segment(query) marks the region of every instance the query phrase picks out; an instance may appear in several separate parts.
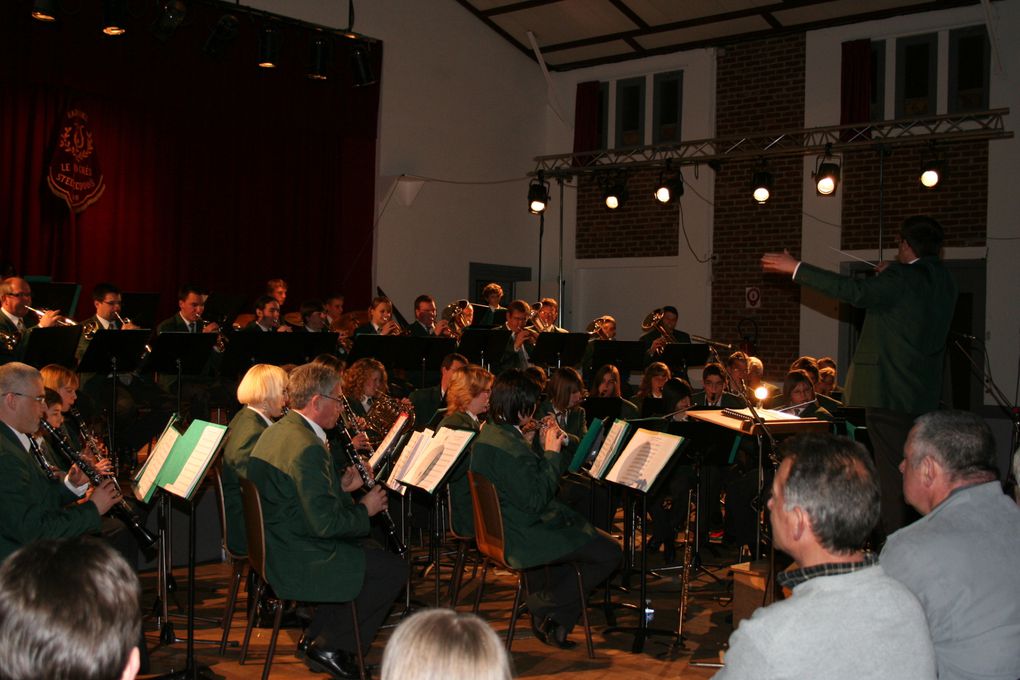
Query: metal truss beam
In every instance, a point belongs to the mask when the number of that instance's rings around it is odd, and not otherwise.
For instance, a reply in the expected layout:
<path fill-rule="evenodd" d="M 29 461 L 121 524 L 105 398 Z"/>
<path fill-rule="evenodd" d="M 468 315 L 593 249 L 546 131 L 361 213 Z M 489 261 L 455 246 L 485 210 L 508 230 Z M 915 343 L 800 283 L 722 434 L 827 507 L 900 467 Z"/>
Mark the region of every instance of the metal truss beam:
<path fill-rule="evenodd" d="M 535 157 L 536 167 L 529 175 L 536 176 L 541 172 L 546 178 L 562 178 L 618 169 L 665 166 L 668 160 L 673 166 L 697 164 L 737 159 L 806 156 L 828 152 L 836 153 L 858 149 L 925 144 L 936 142 L 1013 138 L 1013 131 L 1006 130 L 1004 119 L 1009 112 L 1008 107 L 989 111 L 897 120 L 854 125 L 823 127 L 689 141 L 673 145 L 657 145 Z"/>

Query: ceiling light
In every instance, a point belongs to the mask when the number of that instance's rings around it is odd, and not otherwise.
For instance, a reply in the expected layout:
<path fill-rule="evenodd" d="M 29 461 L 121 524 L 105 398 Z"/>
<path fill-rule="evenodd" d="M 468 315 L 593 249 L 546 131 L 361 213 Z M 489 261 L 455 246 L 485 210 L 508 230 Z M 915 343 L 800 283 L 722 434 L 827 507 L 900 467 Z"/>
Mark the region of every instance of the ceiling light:
<path fill-rule="evenodd" d="M 354 87 L 362 87 L 374 84 L 379 81 L 375 75 L 370 51 L 364 44 L 358 43 L 351 48 L 350 53 L 350 62 L 352 74 L 352 79 Z"/>
<path fill-rule="evenodd" d="M 123 35 L 126 31 L 126 23 L 127 5 L 126 0 L 104 0 L 104 11 L 103 33 L 112 36 L 116 36 Z"/>
<path fill-rule="evenodd" d="M 258 66 L 262 68 L 276 68 L 278 60 L 280 43 L 280 38 L 278 30 L 271 26 L 264 26 L 261 31 L 259 37 L 259 51 Z"/>
<path fill-rule="evenodd" d="M 57 15 L 57 4 L 58 0 L 34 0 L 31 15 L 36 20 L 47 22 L 51 22 L 56 21 Z"/>
<path fill-rule="evenodd" d="M 308 78 L 315 80 L 327 80 L 329 67 L 330 55 L 330 46 L 328 40 L 320 37 L 312 41 L 310 49 L 309 66 L 306 74 Z"/>

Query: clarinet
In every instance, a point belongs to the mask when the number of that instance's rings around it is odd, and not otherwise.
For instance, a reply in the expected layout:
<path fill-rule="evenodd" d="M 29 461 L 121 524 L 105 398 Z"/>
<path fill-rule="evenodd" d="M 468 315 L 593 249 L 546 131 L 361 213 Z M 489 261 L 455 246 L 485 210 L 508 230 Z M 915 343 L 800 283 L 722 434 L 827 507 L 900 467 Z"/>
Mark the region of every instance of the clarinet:
<path fill-rule="evenodd" d="M 352 438 L 346 427 L 339 427 L 339 432 L 341 443 L 348 458 L 361 478 L 365 489 L 369 491 L 376 486 L 376 482 L 366 468 L 363 459 L 354 447 Z M 384 510 L 380 513 L 387 536 L 387 541 L 391 550 L 404 559 L 407 555 L 407 550 L 401 540 L 395 523 L 388 511 Z"/>
<path fill-rule="evenodd" d="M 98 487 L 107 478 L 90 464 L 81 451 L 75 450 L 68 440 L 46 420 L 42 419 L 40 424 L 44 430 L 50 434 L 61 454 L 71 463 L 77 465 L 93 486 Z M 110 510 L 110 515 L 120 520 L 128 528 L 142 549 L 149 549 L 156 543 L 157 538 L 143 526 L 123 497 L 120 502 L 114 505 Z"/>
<path fill-rule="evenodd" d="M 34 437 L 30 436 L 29 439 L 31 453 L 50 481 L 57 481 L 57 476 L 53 468 L 45 458 L 41 450 L 37 441 Z"/>
<path fill-rule="evenodd" d="M 120 487 L 116 477 L 116 471 L 118 467 L 117 461 L 114 456 L 103 456 L 101 452 L 105 448 L 103 443 L 90 426 L 87 425 L 83 417 L 77 407 L 71 406 L 67 411 L 75 420 L 77 424 L 83 447 L 91 448 L 94 454 L 99 458 L 108 458 L 111 462 L 113 469 L 109 476 L 114 482 L 119 492 Z"/>

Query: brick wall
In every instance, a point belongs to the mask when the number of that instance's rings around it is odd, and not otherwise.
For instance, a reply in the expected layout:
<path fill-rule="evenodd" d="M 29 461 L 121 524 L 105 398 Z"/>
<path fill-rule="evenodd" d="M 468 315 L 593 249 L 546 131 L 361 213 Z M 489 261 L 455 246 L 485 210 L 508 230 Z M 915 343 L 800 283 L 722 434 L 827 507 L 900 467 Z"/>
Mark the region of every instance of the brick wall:
<path fill-rule="evenodd" d="M 754 320 L 758 325 L 757 352 L 771 378 L 780 376 L 798 352 L 800 325 L 800 289 L 784 277 L 762 274 L 759 261 L 763 251 L 786 247 L 795 253 L 800 251 L 802 214 L 802 159 L 774 159 L 768 163 L 776 183 L 772 198 L 764 205 L 759 205 L 751 198 L 750 183 L 755 161 L 725 162 L 717 173 L 715 184 L 714 253 L 712 303 L 712 337 L 729 342 L 739 341 L 738 324 L 743 317 Z M 803 34 L 728 46 L 717 58 L 717 136 L 801 128 L 804 120 L 804 77 L 805 43 Z M 762 305 L 756 310 L 745 309 L 745 290 L 749 286 L 761 287 Z"/>
<path fill-rule="evenodd" d="M 594 177 L 582 176 L 578 189 L 577 210 L 577 231 L 575 256 L 580 259 L 595 258 L 674 256 L 678 254 L 679 240 L 677 207 L 662 205 L 652 197 L 659 178 L 659 169 L 630 172 L 627 181 L 629 199 L 621 207 L 613 211 L 606 209 L 602 200 L 602 189 Z"/>
<path fill-rule="evenodd" d="M 951 247 L 984 246 L 986 235 L 988 169 L 988 141 L 973 141 L 940 144 L 939 149 L 944 152 L 946 172 L 939 188 L 933 190 L 923 189 L 918 180 L 925 146 L 892 148 L 892 153 L 885 158 L 884 177 L 884 247 L 894 249 L 883 254 L 887 260 L 893 256 L 898 227 L 907 216 L 926 213 L 939 220 L 946 232 L 946 245 Z M 847 250 L 876 248 L 878 239 L 879 156 L 875 150 L 860 150 L 845 154 L 842 171 L 843 215 L 842 247 Z"/>

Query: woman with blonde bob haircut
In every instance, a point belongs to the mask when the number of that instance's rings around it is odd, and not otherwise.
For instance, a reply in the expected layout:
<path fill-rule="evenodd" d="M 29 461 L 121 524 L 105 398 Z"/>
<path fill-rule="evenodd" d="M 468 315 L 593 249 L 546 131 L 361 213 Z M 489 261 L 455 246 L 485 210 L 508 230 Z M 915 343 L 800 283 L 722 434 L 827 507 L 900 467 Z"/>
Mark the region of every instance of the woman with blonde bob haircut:
<path fill-rule="evenodd" d="M 471 364 L 457 368 L 453 373 L 446 394 L 447 406 L 446 415 L 438 426 L 459 430 L 468 430 L 478 433 L 482 427 L 478 416 L 487 412 L 489 407 L 489 398 L 494 378 L 493 374 L 480 366 Z M 467 475 L 470 461 L 470 448 L 462 456 L 450 474 L 449 483 L 452 522 L 454 531 L 461 536 L 474 536 L 472 501 Z"/>
<path fill-rule="evenodd" d="M 510 680 L 513 676 L 506 650 L 494 631 L 478 616 L 468 613 L 459 613 L 446 609 L 428 609 L 414 614 L 397 627 L 384 650 L 381 672 L 381 680 Z"/>
<path fill-rule="evenodd" d="M 234 554 L 247 554 L 247 546 L 243 510 L 240 492 L 239 478 L 246 477 L 247 466 L 253 449 L 263 431 L 271 425 L 274 420 L 282 416 L 286 405 L 288 376 L 285 370 L 277 366 L 266 364 L 255 364 L 245 373 L 237 389 L 237 399 L 243 406 L 231 420 L 225 438 L 222 469 L 223 501 L 227 522 L 227 546 Z"/>

